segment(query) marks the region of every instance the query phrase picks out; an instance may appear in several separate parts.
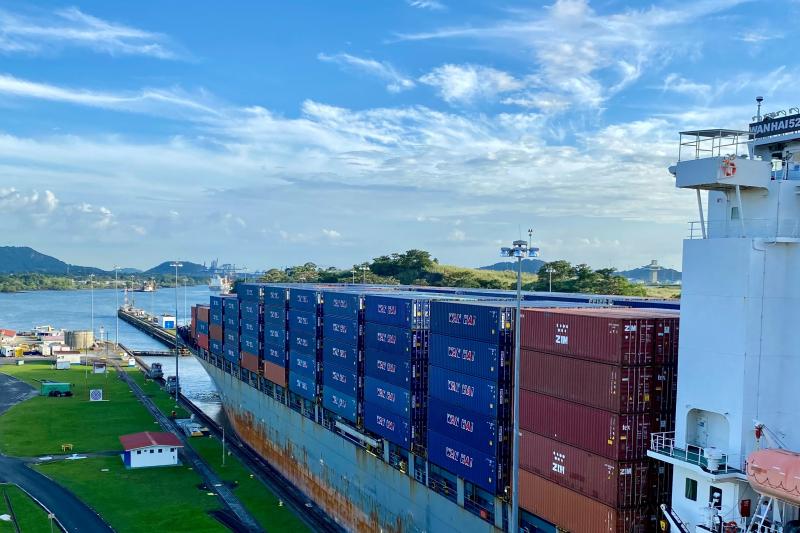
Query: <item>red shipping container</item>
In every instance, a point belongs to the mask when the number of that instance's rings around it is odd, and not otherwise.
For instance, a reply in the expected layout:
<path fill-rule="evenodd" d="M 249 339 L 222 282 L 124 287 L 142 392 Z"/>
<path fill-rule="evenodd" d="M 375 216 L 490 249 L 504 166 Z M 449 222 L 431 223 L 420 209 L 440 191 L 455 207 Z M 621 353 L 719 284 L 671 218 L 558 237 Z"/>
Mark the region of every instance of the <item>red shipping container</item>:
<path fill-rule="evenodd" d="M 259 373 L 260 369 L 259 359 L 257 355 L 251 354 L 247 352 L 242 351 L 240 354 L 240 365 L 244 368 L 252 372 Z"/>
<path fill-rule="evenodd" d="M 209 324 L 209 334 L 210 338 L 219 341 L 223 341 L 223 330 L 222 325 L 218 324 Z"/>
<path fill-rule="evenodd" d="M 285 388 L 287 383 L 286 378 L 286 370 L 284 367 L 268 361 L 263 361 L 262 366 L 263 376 L 268 380 Z"/>
<path fill-rule="evenodd" d="M 205 322 L 209 322 L 209 317 L 210 311 L 209 307 L 205 306 L 197 306 L 197 317 L 199 321 Z"/>
<path fill-rule="evenodd" d="M 645 412 L 652 409 L 653 377 L 652 367 L 614 365 L 559 355 L 522 349 L 520 365 L 520 388 L 607 410 L 624 413 Z"/>
<path fill-rule="evenodd" d="M 520 507 L 554 524 L 560 528 L 575 533 L 647 533 L 657 531 L 657 516 L 654 509 L 646 507 L 623 510 L 612 508 L 527 471 L 520 470 L 519 475 L 520 491 L 519 495 Z"/>
<path fill-rule="evenodd" d="M 618 414 L 529 391 L 521 390 L 520 399 L 520 424 L 521 428 L 600 455 L 610 459 L 624 461 L 644 458 L 649 445 L 652 419 L 652 413 L 626 414 Z"/>
<path fill-rule="evenodd" d="M 201 348 L 207 350 L 209 349 L 209 339 L 208 335 L 204 334 L 198 334 L 197 337 L 197 345 Z"/>
<path fill-rule="evenodd" d="M 654 358 L 655 363 L 661 365 L 676 365 L 678 360 L 679 330 L 679 318 L 675 315 L 665 317 L 657 318 L 655 322 L 656 348 L 656 352 Z"/>
<path fill-rule="evenodd" d="M 676 410 L 677 390 L 677 368 L 672 365 L 668 366 L 656 366 L 654 369 L 654 379 L 653 408 L 655 412 L 674 414 Z"/>
<path fill-rule="evenodd" d="M 615 508 L 627 508 L 655 502 L 651 482 L 651 462 L 647 459 L 629 462 L 620 462 L 611 460 L 528 431 L 522 431 L 520 439 L 520 468 L 536 474 L 560 485 L 590 497 Z"/>
<path fill-rule="evenodd" d="M 622 312 L 606 309 L 561 309 L 557 311 L 537 309 L 526 309 L 522 311 L 521 330 L 521 346 L 533 350 L 570 355 L 612 364 L 643 365 L 652 363 L 653 355 L 654 320 L 629 311 Z"/>

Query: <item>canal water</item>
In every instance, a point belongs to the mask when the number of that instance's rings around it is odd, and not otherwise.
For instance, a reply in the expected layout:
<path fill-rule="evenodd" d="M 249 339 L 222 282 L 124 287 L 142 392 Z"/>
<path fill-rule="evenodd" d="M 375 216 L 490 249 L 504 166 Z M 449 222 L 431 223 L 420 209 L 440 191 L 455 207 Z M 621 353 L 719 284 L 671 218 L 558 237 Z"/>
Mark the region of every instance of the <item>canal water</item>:
<path fill-rule="evenodd" d="M 92 329 L 93 322 L 96 339 L 102 337 L 114 343 L 118 324 L 119 330 L 118 342 L 131 349 L 163 351 L 168 348 L 116 317 L 116 310 L 125 300 L 125 292 L 111 289 L 98 290 L 52 291 L 36 291 L 16 293 L 0 293 L 0 329 L 29 330 L 37 326 L 48 325 L 61 329 Z M 220 417 L 221 405 L 217 391 L 205 370 L 193 356 L 179 358 L 179 372 L 183 394 L 216 420 Z M 175 314 L 175 289 L 163 288 L 149 293 L 127 292 L 129 303 L 157 315 L 164 313 Z M 206 285 L 178 287 L 178 322 L 182 324 L 189 322 L 190 306 L 200 303 L 208 303 L 211 293 Z M 147 357 L 146 362 L 161 362 L 165 375 L 174 375 L 175 357 Z"/>

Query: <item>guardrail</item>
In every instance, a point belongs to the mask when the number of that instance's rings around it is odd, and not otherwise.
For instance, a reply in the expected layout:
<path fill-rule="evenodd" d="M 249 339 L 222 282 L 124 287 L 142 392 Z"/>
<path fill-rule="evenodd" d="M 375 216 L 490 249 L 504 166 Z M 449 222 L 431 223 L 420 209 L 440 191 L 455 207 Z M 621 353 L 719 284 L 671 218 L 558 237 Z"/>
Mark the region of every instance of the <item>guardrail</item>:
<path fill-rule="evenodd" d="M 730 220 L 711 220 L 705 221 L 705 225 L 707 238 L 729 238 L 752 237 L 775 238 L 800 238 L 800 219 L 784 219 L 780 220 L 772 219 L 732 219 Z M 703 239 L 702 225 L 700 221 L 689 221 L 688 239 Z"/>
<path fill-rule="evenodd" d="M 651 450 L 657 453 L 689 463 L 696 465 L 713 474 L 742 473 L 744 468 L 741 462 L 741 458 L 710 447 L 703 447 L 688 443 L 683 447 L 676 446 L 675 437 L 675 431 L 651 434 Z"/>

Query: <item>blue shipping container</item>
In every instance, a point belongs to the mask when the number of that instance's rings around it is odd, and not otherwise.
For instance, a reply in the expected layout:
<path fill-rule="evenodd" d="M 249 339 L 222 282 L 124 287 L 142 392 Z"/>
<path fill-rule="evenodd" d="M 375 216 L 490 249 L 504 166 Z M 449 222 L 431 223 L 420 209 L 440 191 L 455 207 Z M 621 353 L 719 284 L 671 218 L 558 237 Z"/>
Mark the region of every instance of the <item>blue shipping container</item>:
<path fill-rule="evenodd" d="M 323 331 L 325 341 L 329 340 L 334 340 L 353 344 L 357 344 L 359 339 L 359 324 L 357 318 L 352 318 L 333 316 L 325 316 L 323 320 Z"/>
<path fill-rule="evenodd" d="M 290 331 L 288 335 L 289 341 L 289 347 L 290 351 L 295 352 L 295 351 L 305 353 L 311 355 L 315 355 L 317 351 L 317 337 L 313 334 Z"/>
<path fill-rule="evenodd" d="M 497 383 L 470 375 L 460 373 L 434 366 L 428 366 L 429 386 L 429 397 L 438 399 L 451 404 L 489 416 L 497 416 L 497 410 L 499 398 L 499 391 Z"/>
<path fill-rule="evenodd" d="M 366 429 L 403 448 L 409 449 L 412 437 L 411 432 L 411 425 L 408 419 L 377 405 L 366 402 L 364 404 L 364 424 Z"/>
<path fill-rule="evenodd" d="M 248 334 L 249 335 L 258 336 L 262 333 L 263 327 L 256 321 L 242 319 L 240 329 L 242 335 Z"/>
<path fill-rule="evenodd" d="M 223 317 L 223 313 L 221 309 L 213 309 L 209 311 L 210 316 L 209 318 L 211 323 L 220 325 L 224 323 Z"/>
<path fill-rule="evenodd" d="M 238 329 L 239 325 L 239 321 L 238 314 L 225 314 L 224 317 L 224 324 L 225 328 L 234 328 Z"/>
<path fill-rule="evenodd" d="M 286 310 L 283 308 L 273 308 L 265 307 L 264 309 L 263 320 L 265 324 L 269 324 L 281 326 L 285 328 L 287 318 L 286 314 Z"/>
<path fill-rule="evenodd" d="M 262 352 L 261 345 L 259 338 L 248 335 L 243 334 L 240 338 L 240 347 L 241 351 L 246 352 L 253 355 L 260 356 Z"/>
<path fill-rule="evenodd" d="M 209 339 L 209 351 L 213 354 L 219 356 L 223 355 L 223 346 L 222 341 L 213 339 Z"/>
<path fill-rule="evenodd" d="M 325 363 L 332 362 L 344 368 L 357 369 L 359 358 L 359 351 L 357 346 L 351 344 L 339 342 L 327 339 L 323 339 L 322 359 Z"/>
<path fill-rule="evenodd" d="M 289 357 L 290 362 L 289 365 L 290 372 L 293 372 L 297 374 L 306 376 L 314 380 L 316 379 L 316 362 L 314 357 L 309 355 L 299 353 L 290 350 Z"/>
<path fill-rule="evenodd" d="M 315 289 L 309 289 L 291 288 L 289 292 L 289 305 L 290 309 L 302 310 L 316 313 L 317 308 L 321 301 L 321 292 Z"/>
<path fill-rule="evenodd" d="M 280 329 L 268 324 L 264 324 L 264 342 L 266 342 L 281 345 L 285 345 L 287 337 L 285 329 L 280 328 Z"/>
<path fill-rule="evenodd" d="M 343 393 L 336 389 L 323 385 L 322 389 L 323 401 L 323 406 L 345 419 L 355 422 L 357 421 L 357 403 L 356 399 Z"/>
<path fill-rule="evenodd" d="M 263 315 L 263 308 L 260 303 L 253 301 L 242 301 L 240 304 L 240 316 L 242 320 L 251 320 L 258 323 Z"/>
<path fill-rule="evenodd" d="M 229 344 L 225 343 L 227 344 L 223 344 L 223 357 L 227 360 L 231 362 L 239 363 L 239 348 L 238 344 Z"/>
<path fill-rule="evenodd" d="M 412 365 L 408 355 L 404 355 L 392 354 L 378 350 L 368 350 L 365 355 L 365 374 L 370 377 L 409 389 L 412 383 Z"/>
<path fill-rule="evenodd" d="M 286 366 L 286 352 L 284 344 L 274 345 L 276 344 L 265 343 L 263 347 L 263 355 L 265 360 L 266 360 L 284 367 Z"/>
<path fill-rule="evenodd" d="M 469 339 L 445 336 L 431 333 L 429 339 L 429 364 L 497 382 L 499 378 L 499 372 L 504 354 L 497 343 L 492 344 Z"/>
<path fill-rule="evenodd" d="M 241 283 L 237 285 L 236 290 L 238 298 L 243 301 L 247 300 L 259 302 L 263 300 L 264 288 L 264 284 L 254 283 Z"/>
<path fill-rule="evenodd" d="M 492 417 L 487 416 L 433 399 L 428 402 L 428 428 L 486 454 L 496 457 L 496 452 L 500 435 L 497 420 Z"/>
<path fill-rule="evenodd" d="M 208 322 L 198 321 L 197 322 L 196 329 L 199 334 L 206 334 L 206 336 L 209 332 L 209 326 Z"/>
<path fill-rule="evenodd" d="M 429 299 L 398 296 L 383 296 L 368 294 L 365 298 L 365 321 L 410 328 L 425 328 L 429 320 Z"/>
<path fill-rule="evenodd" d="M 437 301 L 431 303 L 430 331 L 434 333 L 457 337 L 467 338 L 484 342 L 497 343 L 500 337 L 510 332 L 512 327 L 513 311 L 511 307 L 504 307 L 493 305 L 483 305 L 476 303 L 466 303 Z"/>
<path fill-rule="evenodd" d="M 428 442 L 428 460 L 433 463 L 482 488 L 495 495 L 497 489 L 497 463 L 495 459 L 459 442 L 429 430 L 427 438 Z"/>
<path fill-rule="evenodd" d="M 332 316 L 358 318 L 359 313 L 363 307 L 363 297 L 357 293 L 341 292 L 325 291 L 323 294 L 323 312 L 325 317 Z"/>
<path fill-rule="evenodd" d="M 264 303 L 265 307 L 269 306 L 270 307 L 285 308 L 288 300 L 288 291 L 285 287 L 265 286 L 264 293 Z"/>
<path fill-rule="evenodd" d="M 239 334 L 237 329 L 233 329 L 229 330 L 227 328 L 224 332 L 224 344 L 236 344 L 238 347 L 239 339 Z"/>
<path fill-rule="evenodd" d="M 404 417 L 410 417 L 411 409 L 411 392 L 398 386 L 381 381 L 371 377 L 366 377 L 364 387 L 364 401 L 383 408 L 385 410 L 395 413 Z"/>
<path fill-rule="evenodd" d="M 357 397 L 357 391 L 358 377 L 356 372 L 350 369 L 344 368 L 334 364 L 326 363 L 323 366 L 323 374 L 322 383 L 324 386 L 336 389 L 350 396 Z"/>
<path fill-rule="evenodd" d="M 297 374 L 290 371 L 289 374 L 289 389 L 293 392 L 313 402 L 316 400 L 316 387 L 314 379 L 306 376 Z"/>
<path fill-rule="evenodd" d="M 316 314 L 309 312 L 290 309 L 288 314 L 289 318 L 289 329 L 293 332 L 302 332 L 316 334 L 318 323 Z"/>
<path fill-rule="evenodd" d="M 229 298 L 224 298 L 223 305 L 224 314 L 227 315 L 229 314 L 236 315 L 238 320 L 239 302 L 237 299 L 232 297 L 227 297 Z"/>
<path fill-rule="evenodd" d="M 367 350 L 379 350 L 391 353 L 409 356 L 416 340 L 416 334 L 409 329 L 369 322 L 365 324 L 365 346 Z"/>
<path fill-rule="evenodd" d="M 221 311 L 223 308 L 223 304 L 225 297 L 221 296 L 210 296 L 210 302 L 209 304 L 210 310 L 217 310 Z"/>

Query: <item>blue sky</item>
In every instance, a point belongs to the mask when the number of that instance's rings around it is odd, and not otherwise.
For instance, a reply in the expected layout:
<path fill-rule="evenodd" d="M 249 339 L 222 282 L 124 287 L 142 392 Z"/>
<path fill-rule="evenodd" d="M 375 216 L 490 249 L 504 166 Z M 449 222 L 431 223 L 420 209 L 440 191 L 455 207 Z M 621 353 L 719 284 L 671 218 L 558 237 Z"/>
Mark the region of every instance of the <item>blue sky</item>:
<path fill-rule="evenodd" d="M 381 254 L 413 248 L 429 249 L 441 262 L 474 266 L 496 262 L 498 248 L 532 227 L 543 258 L 626 268 L 657 260 L 679 268 L 681 241 L 696 216 L 692 194 L 676 190 L 666 169 L 677 156 L 677 131 L 694 127 L 745 127 L 755 111 L 754 96 L 764 95 L 766 111 L 797 105 L 796 39 L 786 22 L 800 16 L 800 3 L 791 1 L 700 0 L 689 2 L 558 1 L 554 3 L 445 0 L 383 0 L 379 2 L 191 2 L 2 3 L 0 11 L 0 211 L 5 244 L 28 245 L 76 264 L 148 266 L 173 256 L 201 262 L 215 258 L 256 269 L 314 261 L 322 265 L 346 266 Z"/>

